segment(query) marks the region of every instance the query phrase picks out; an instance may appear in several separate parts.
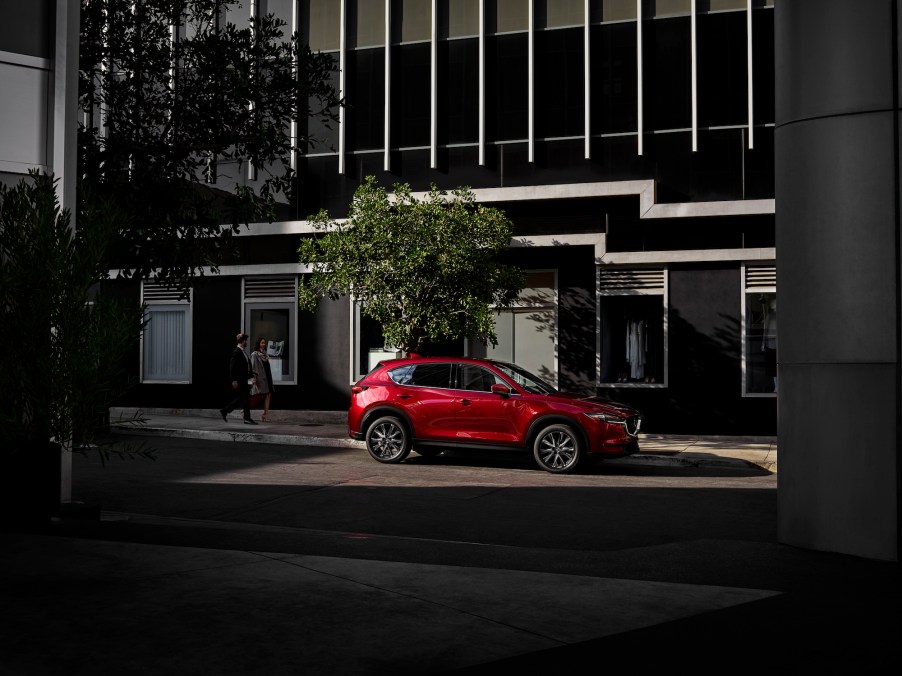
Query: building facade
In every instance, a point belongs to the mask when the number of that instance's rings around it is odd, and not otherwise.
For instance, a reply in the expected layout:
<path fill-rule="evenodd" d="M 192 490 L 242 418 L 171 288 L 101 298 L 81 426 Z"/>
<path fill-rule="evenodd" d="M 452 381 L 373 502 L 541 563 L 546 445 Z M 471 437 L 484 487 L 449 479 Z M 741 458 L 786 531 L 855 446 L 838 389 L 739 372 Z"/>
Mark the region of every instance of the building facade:
<path fill-rule="evenodd" d="M 273 409 L 343 410 L 349 402 L 349 385 L 393 348 L 349 300 L 324 301 L 315 313 L 301 312 L 294 301 L 298 276 L 305 274 L 296 257 L 297 242 L 312 233 L 306 218 L 323 207 L 343 218 L 355 188 L 370 174 L 385 186 L 406 182 L 416 191 L 469 185 L 480 202 L 504 209 L 516 228 L 506 259 L 526 270 L 528 280 L 519 307 L 498 316 L 499 345 L 448 344 L 436 350 L 513 359 L 562 389 L 611 396 L 644 411 L 647 432 L 776 435 L 776 266 L 774 192 L 774 18 L 773 0 L 263 0 L 250 4 L 249 11 L 274 13 L 302 34 L 314 50 L 331 53 L 339 65 L 334 82 L 347 102 L 334 128 L 302 128 L 321 141 L 297 154 L 298 196 L 272 224 L 254 224 L 239 237 L 239 260 L 196 282 L 187 300 L 149 281 L 125 283 L 124 291 L 148 304 L 150 320 L 134 365 L 141 378 L 125 404 L 170 408 L 219 408 L 227 396 L 227 362 L 238 330 L 269 339 L 276 380 Z"/>

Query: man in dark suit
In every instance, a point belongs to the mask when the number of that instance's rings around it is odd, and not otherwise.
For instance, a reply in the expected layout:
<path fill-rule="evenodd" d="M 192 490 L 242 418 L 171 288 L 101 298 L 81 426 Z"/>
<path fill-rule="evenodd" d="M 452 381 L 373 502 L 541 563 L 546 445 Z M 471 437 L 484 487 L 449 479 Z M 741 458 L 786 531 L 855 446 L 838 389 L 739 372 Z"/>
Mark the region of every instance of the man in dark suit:
<path fill-rule="evenodd" d="M 227 415 L 240 406 L 243 410 L 244 424 L 258 424 L 250 417 L 250 386 L 249 381 L 253 376 L 250 360 L 245 350 L 248 342 L 248 335 L 242 332 L 236 335 L 237 344 L 231 355 L 229 370 L 232 389 L 236 392 L 236 397 L 230 403 L 220 410 L 223 420 L 227 422 Z"/>

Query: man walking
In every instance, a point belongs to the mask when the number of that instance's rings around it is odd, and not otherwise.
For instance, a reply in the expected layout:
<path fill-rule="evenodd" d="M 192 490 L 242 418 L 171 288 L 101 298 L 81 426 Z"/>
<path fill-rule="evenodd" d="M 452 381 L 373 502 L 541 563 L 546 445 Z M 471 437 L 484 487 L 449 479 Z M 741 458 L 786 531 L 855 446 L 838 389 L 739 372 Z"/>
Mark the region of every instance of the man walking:
<path fill-rule="evenodd" d="M 227 422 L 227 415 L 240 406 L 243 410 L 244 424 L 258 424 L 250 417 L 250 382 L 253 377 L 250 360 L 245 350 L 248 342 L 248 335 L 242 332 L 236 335 L 237 344 L 231 355 L 229 370 L 232 388 L 236 394 L 236 398 L 219 411 L 223 419 Z"/>

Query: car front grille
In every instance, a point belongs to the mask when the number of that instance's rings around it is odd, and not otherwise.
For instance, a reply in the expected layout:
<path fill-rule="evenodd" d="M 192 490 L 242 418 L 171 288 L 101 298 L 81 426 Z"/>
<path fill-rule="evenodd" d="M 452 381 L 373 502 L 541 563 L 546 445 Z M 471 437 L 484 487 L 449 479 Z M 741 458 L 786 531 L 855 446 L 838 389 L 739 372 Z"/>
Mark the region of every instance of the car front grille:
<path fill-rule="evenodd" d="M 636 416 L 632 416 L 626 419 L 625 424 L 626 429 L 627 433 L 631 436 L 637 436 L 639 432 L 641 425 L 641 417 L 637 415 Z"/>

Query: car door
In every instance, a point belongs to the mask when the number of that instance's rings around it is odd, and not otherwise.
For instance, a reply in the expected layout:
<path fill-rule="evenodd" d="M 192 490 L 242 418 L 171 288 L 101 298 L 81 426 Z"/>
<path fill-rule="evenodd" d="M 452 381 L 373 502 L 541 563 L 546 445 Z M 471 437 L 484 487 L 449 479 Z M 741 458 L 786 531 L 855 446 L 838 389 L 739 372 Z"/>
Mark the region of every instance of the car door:
<path fill-rule="evenodd" d="M 394 396 L 395 405 L 406 412 L 413 425 L 415 439 L 453 441 L 456 431 L 454 410 L 455 392 L 451 388 L 452 365 L 448 362 L 427 362 L 408 367 L 403 377 L 395 381 L 397 386 Z"/>
<path fill-rule="evenodd" d="M 503 395 L 491 392 L 492 384 L 507 384 L 489 369 L 477 364 L 457 364 L 455 410 L 457 420 L 457 440 L 461 443 L 468 443 L 502 445 L 520 445 L 521 437 L 517 426 L 518 410 L 522 403 L 519 395 Z"/>

